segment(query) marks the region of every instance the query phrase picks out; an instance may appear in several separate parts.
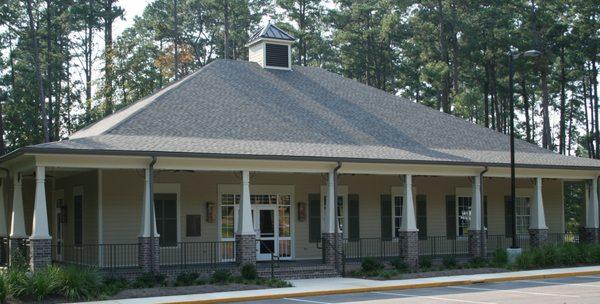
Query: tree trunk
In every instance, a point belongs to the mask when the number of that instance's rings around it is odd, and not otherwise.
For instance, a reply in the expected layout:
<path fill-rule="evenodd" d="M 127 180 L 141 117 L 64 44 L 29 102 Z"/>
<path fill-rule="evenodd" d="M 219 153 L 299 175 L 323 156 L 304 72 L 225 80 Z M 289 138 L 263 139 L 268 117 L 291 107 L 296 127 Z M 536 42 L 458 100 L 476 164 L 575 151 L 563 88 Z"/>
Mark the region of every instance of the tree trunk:
<path fill-rule="evenodd" d="M 32 0 L 27 0 L 27 12 L 29 19 L 29 29 L 33 52 L 34 62 L 35 76 L 38 88 L 38 100 L 40 108 L 42 123 L 43 133 L 43 137 L 45 143 L 49 141 L 48 125 L 46 109 L 44 91 L 44 87 L 43 80 L 41 74 L 41 70 L 39 54 L 39 50 L 38 46 L 36 30 L 34 18 L 32 10 Z"/>
<path fill-rule="evenodd" d="M 224 44 L 224 58 L 227 59 L 229 58 L 229 45 L 228 41 L 229 37 L 229 25 L 230 27 L 229 20 L 229 2 L 227 1 L 223 1 L 224 32 L 223 34 Z"/>
<path fill-rule="evenodd" d="M 485 70 L 484 91 L 484 124 L 486 128 L 490 128 L 489 113 L 489 62 L 485 62 Z"/>
<path fill-rule="evenodd" d="M 112 114 L 114 110 L 113 95 L 113 39 L 112 35 L 113 15 L 113 4 L 114 0 L 104 0 L 104 26 L 105 62 L 105 76 L 104 93 L 105 103 L 104 116 Z"/>
<path fill-rule="evenodd" d="M 559 113 L 560 111 L 559 136 L 559 154 L 566 154 L 566 92 L 566 86 L 565 63 L 565 57 L 564 47 L 561 47 L 560 56 L 560 106 Z"/>
<path fill-rule="evenodd" d="M 53 6 L 51 0 L 46 0 L 46 6 L 47 4 L 46 13 L 46 53 L 46 80 L 47 78 L 46 88 L 47 92 L 46 95 L 48 99 L 48 126 L 49 140 L 54 140 L 53 131 L 53 124 L 54 110 L 52 98 L 53 94 L 53 90 L 52 83 L 54 77 L 53 72 L 54 65 L 52 45 L 52 18 Z M 54 102 L 58 102 L 56 98 Z"/>
<path fill-rule="evenodd" d="M 173 10 L 174 32 L 174 72 L 175 80 L 179 80 L 179 54 L 178 50 L 179 44 L 178 21 L 177 14 L 177 0 L 173 0 Z"/>
<path fill-rule="evenodd" d="M 530 109 L 529 100 L 527 92 L 526 80 L 525 79 L 523 73 L 521 76 L 521 94 L 523 101 L 523 105 L 525 113 L 526 138 L 527 142 L 532 142 L 531 136 L 531 132 Z"/>

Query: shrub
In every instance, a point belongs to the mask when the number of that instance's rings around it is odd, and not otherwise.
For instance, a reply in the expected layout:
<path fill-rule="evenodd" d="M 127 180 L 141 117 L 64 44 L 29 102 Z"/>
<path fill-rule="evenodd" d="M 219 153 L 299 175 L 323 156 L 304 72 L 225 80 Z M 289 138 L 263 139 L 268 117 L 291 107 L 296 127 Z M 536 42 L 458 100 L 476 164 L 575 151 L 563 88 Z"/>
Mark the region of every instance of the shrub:
<path fill-rule="evenodd" d="M 469 266 L 473 268 L 479 268 L 487 266 L 487 261 L 485 258 L 479 257 L 475 257 L 471 259 L 469 263 Z"/>
<path fill-rule="evenodd" d="M 0 272 L 0 303 L 5 303 L 7 295 L 7 289 L 5 277 L 6 272 Z"/>
<path fill-rule="evenodd" d="M 125 278 L 115 277 L 109 277 L 104 280 L 102 288 L 101 297 L 101 298 L 105 297 L 112 296 L 125 289 L 129 287 L 129 283 Z"/>
<path fill-rule="evenodd" d="M 506 250 L 502 248 L 497 248 L 494 253 L 492 258 L 491 263 L 496 266 L 503 266 L 507 264 L 508 262 L 508 254 Z"/>
<path fill-rule="evenodd" d="M 422 257 L 420 258 L 419 259 L 419 268 L 424 269 L 428 269 L 432 267 L 432 262 L 431 258 L 427 257 Z"/>
<path fill-rule="evenodd" d="M 151 288 L 157 286 L 161 286 L 165 284 L 166 279 L 164 275 L 152 273 L 153 272 L 148 272 L 146 273 L 141 274 L 143 275 L 138 276 L 134 282 L 133 286 L 137 288 Z"/>
<path fill-rule="evenodd" d="M 101 285 L 101 278 L 97 270 L 90 268 L 83 268 L 71 266 L 64 268 L 60 271 L 59 292 L 66 298 L 72 300 L 86 299 L 87 300 L 96 297 L 99 293 Z"/>
<path fill-rule="evenodd" d="M 214 272 L 211 277 L 211 281 L 212 283 L 223 284 L 227 283 L 231 280 L 232 276 L 230 271 L 226 270 L 218 270 Z"/>
<path fill-rule="evenodd" d="M 16 298 L 20 298 L 26 296 L 30 289 L 30 281 L 27 272 L 24 271 L 17 268 L 11 268 L 6 274 L 6 281 L 5 283 L 7 287 L 7 295 Z"/>
<path fill-rule="evenodd" d="M 363 272 L 368 273 L 373 273 L 382 270 L 385 266 L 379 261 L 374 258 L 370 257 L 367 257 L 362 260 L 361 268 Z"/>
<path fill-rule="evenodd" d="M 442 262 L 445 268 L 449 269 L 453 269 L 456 268 L 457 264 L 457 262 L 454 256 L 444 256 Z"/>
<path fill-rule="evenodd" d="M 33 273 L 30 279 L 29 288 L 28 292 L 36 299 L 40 301 L 49 296 L 57 293 L 58 291 L 60 280 L 61 269 L 54 266 L 50 266 L 43 270 Z"/>
<path fill-rule="evenodd" d="M 175 285 L 178 286 L 187 286 L 194 285 L 200 274 L 196 273 L 183 273 L 179 275 L 178 275 L 175 281 Z"/>
<path fill-rule="evenodd" d="M 241 276 L 246 280 L 254 280 L 258 277 L 257 273 L 256 268 L 253 264 L 246 264 L 242 266 L 241 271 Z"/>
<path fill-rule="evenodd" d="M 11 270 L 18 271 L 27 272 L 29 269 L 29 262 L 28 258 L 27 253 L 24 249 L 20 248 L 13 253 L 12 254 L 10 266 Z"/>
<path fill-rule="evenodd" d="M 404 260 L 398 258 L 391 261 L 391 265 L 394 266 L 395 269 L 400 272 L 406 272 L 410 269 L 409 268 L 407 264 Z"/>

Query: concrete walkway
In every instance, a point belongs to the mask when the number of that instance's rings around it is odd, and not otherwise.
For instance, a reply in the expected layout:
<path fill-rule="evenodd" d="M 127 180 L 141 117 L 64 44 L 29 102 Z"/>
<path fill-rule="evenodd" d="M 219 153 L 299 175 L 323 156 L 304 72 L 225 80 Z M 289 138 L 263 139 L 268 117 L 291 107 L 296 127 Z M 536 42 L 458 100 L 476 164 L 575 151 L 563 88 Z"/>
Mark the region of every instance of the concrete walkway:
<path fill-rule="evenodd" d="M 290 280 L 293 287 L 243 291 L 221 292 L 216 293 L 172 296 L 149 298 L 128 299 L 98 302 L 99 303 L 122 303 L 127 304 L 150 303 L 213 303 L 234 302 L 292 297 L 300 297 L 321 295 L 393 290 L 462 285 L 468 285 L 478 283 L 485 283 L 553 278 L 587 275 L 600 275 L 600 266 L 589 266 L 587 267 L 565 268 L 510 272 L 487 274 L 451 276 L 401 280 L 390 280 L 384 281 L 348 278 L 307 279 L 303 280 Z"/>

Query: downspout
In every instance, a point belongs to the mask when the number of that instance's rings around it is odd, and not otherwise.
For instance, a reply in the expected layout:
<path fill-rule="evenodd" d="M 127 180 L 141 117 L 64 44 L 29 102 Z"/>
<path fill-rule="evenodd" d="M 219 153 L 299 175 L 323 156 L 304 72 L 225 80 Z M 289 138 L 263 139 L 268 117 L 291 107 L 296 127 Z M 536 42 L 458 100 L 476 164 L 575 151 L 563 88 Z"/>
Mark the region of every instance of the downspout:
<path fill-rule="evenodd" d="M 151 236 L 150 241 L 151 239 L 150 254 L 151 258 L 150 267 L 152 273 L 155 268 L 154 254 L 155 222 L 155 208 L 154 204 L 153 181 L 153 175 L 154 177 L 153 170 L 154 166 L 157 160 L 157 156 L 152 156 L 151 161 L 149 164 L 148 172 L 149 182 L 148 180 L 149 185 L 149 189 L 150 209 L 150 230 Z"/>

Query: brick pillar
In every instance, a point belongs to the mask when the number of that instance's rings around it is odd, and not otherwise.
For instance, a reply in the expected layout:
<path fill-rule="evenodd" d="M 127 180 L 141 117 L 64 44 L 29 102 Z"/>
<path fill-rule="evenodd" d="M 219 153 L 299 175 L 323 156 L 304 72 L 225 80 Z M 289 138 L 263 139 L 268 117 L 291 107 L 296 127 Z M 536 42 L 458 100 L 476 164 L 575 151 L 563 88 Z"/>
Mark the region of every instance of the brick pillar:
<path fill-rule="evenodd" d="M 530 241 L 529 239 L 531 247 L 541 247 L 547 244 L 548 242 L 548 229 L 529 229 Z"/>
<path fill-rule="evenodd" d="M 400 256 L 409 268 L 410 269 L 418 269 L 418 246 L 418 231 L 399 231 L 400 252 Z"/>
<path fill-rule="evenodd" d="M 152 272 L 157 273 L 160 269 L 160 254 L 159 237 L 139 237 L 138 254 L 138 264 L 143 272 Z"/>
<path fill-rule="evenodd" d="M 342 233 L 322 233 L 322 246 L 324 263 L 332 266 L 341 271 L 342 260 L 343 238 Z"/>
<path fill-rule="evenodd" d="M 238 265 L 242 266 L 246 264 L 256 264 L 256 256 L 257 252 L 256 247 L 256 235 L 252 234 L 235 234 L 235 241 L 236 261 Z"/>
<path fill-rule="evenodd" d="M 30 251 L 30 266 L 32 273 L 43 269 L 47 267 L 51 264 L 51 239 L 30 239 L 29 243 Z"/>
<path fill-rule="evenodd" d="M 581 229 L 580 239 L 582 243 L 598 243 L 600 239 L 600 229 L 598 228 L 589 228 L 585 227 Z"/>
<path fill-rule="evenodd" d="M 469 230 L 468 233 L 469 253 L 471 257 L 476 258 L 483 258 L 487 256 L 487 239 L 485 230 Z"/>

